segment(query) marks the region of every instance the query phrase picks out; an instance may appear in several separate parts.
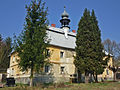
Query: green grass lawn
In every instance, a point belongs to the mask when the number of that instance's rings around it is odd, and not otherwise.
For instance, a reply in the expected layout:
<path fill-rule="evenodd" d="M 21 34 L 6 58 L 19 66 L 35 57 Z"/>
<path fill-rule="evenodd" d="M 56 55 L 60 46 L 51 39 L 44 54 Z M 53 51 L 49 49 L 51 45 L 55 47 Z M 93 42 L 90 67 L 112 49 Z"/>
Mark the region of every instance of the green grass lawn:
<path fill-rule="evenodd" d="M 52 84 L 48 85 L 39 85 L 34 87 L 30 87 L 25 85 L 21 85 L 14 87 L 8 87 L 0 88 L 0 90 L 120 90 L 120 82 L 104 82 L 102 83 L 91 83 L 87 84 L 83 83 L 77 84 L 72 84 L 68 83 L 62 84 L 64 83 L 60 84 L 57 84 L 51 85 Z"/>

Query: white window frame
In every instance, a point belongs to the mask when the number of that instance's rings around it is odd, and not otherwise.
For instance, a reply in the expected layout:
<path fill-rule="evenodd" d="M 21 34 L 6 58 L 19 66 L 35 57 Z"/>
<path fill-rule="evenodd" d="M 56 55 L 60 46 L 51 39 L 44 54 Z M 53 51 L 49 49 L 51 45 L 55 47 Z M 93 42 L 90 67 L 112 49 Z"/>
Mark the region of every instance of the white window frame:
<path fill-rule="evenodd" d="M 44 72 L 47 74 L 51 73 L 50 72 L 51 67 L 49 65 L 45 65 L 47 66 L 44 66 Z M 47 68 L 46 69 L 46 67 L 47 67 Z M 49 70 L 46 70 L 47 69 Z M 47 72 L 46 73 L 46 71 L 47 71 Z"/>
<path fill-rule="evenodd" d="M 60 73 L 63 74 L 65 73 L 65 66 L 61 66 L 60 69 Z"/>

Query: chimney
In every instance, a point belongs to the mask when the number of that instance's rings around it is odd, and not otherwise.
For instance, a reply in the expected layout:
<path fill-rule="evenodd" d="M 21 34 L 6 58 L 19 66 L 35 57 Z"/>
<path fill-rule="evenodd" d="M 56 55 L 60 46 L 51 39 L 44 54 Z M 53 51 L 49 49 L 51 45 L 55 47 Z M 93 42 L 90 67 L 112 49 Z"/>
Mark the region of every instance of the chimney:
<path fill-rule="evenodd" d="M 76 33 L 76 30 L 72 30 L 73 33 Z"/>
<path fill-rule="evenodd" d="M 51 24 L 52 27 L 56 27 L 56 25 L 55 24 Z"/>

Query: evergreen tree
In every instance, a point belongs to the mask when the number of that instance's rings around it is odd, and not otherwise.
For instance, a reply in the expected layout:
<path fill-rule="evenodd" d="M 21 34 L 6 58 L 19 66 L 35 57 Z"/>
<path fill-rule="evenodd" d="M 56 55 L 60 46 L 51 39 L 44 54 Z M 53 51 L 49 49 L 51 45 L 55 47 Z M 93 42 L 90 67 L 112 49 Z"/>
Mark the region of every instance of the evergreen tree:
<path fill-rule="evenodd" d="M 2 40 L 2 35 L 0 33 L 0 43 Z"/>
<path fill-rule="evenodd" d="M 95 73 L 96 77 L 97 77 L 97 75 L 102 73 L 104 70 L 104 65 L 107 65 L 106 60 L 103 60 L 103 58 L 105 55 L 103 52 L 103 47 L 101 43 L 101 36 L 100 31 L 98 25 L 98 21 L 97 21 L 95 16 L 94 11 L 92 11 L 92 15 L 90 15 L 90 13 L 86 8 L 84 12 L 84 13 L 81 19 L 80 20 L 78 27 L 78 29 L 76 39 L 76 47 L 75 49 L 76 53 L 75 62 L 74 62 L 76 67 L 79 72 L 81 72 L 81 71 L 85 73 L 85 82 L 88 82 L 88 76 L 90 73 L 94 75 Z M 97 78 L 95 79 L 97 82 Z M 79 74 L 78 75 L 79 77 Z"/>
<path fill-rule="evenodd" d="M 98 25 L 98 22 L 95 15 L 94 10 L 92 10 L 91 19 L 91 27 L 90 25 L 93 34 L 92 37 L 93 41 L 92 46 L 93 50 L 91 54 L 93 59 L 93 66 L 94 66 L 92 70 L 94 72 L 93 75 L 95 74 L 95 78 L 94 76 L 95 80 L 95 82 L 98 82 L 97 75 L 102 74 L 104 71 L 104 69 L 107 65 L 107 63 L 109 59 L 109 54 L 108 57 L 103 60 L 103 59 L 106 55 L 105 56 L 105 52 L 103 52 L 104 48 L 101 41 L 101 32 Z"/>
<path fill-rule="evenodd" d="M 30 86 L 34 85 L 33 84 L 33 76 L 34 72 L 37 73 L 42 72 L 40 71 L 44 68 L 43 67 L 48 60 L 46 59 L 48 58 L 47 51 L 48 51 L 47 49 L 49 41 L 47 37 L 47 35 L 46 31 L 48 23 L 47 16 L 47 9 L 45 9 L 45 2 L 43 2 L 40 0 L 37 1 L 35 0 L 34 1 L 33 0 L 29 6 L 26 6 L 27 11 L 27 15 L 25 19 L 26 21 L 24 30 L 19 37 L 16 38 L 15 47 L 15 49 L 18 53 L 19 58 L 20 56 L 19 66 L 23 72 L 24 71 L 30 70 L 31 74 L 30 72 Z"/>
<path fill-rule="evenodd" d="M 10 37 L 8 37 L 4 40 L 3 41 L 1 34 L 0 36 L 0 73 L 6 73 L 7 69 L 9 66 L 10 61 L 9 56 L 12 50 L 12 41 Z"/>
<path fill-rule="evenodd" d="M 92 52 L 90 45 L 91 44 L 90 39 L 91 37 L 90 26 L 89 26 L 91 22 L 90 19 L 90 13 L 86 8 L 83 15 L 84 16 L 82 16 L 78 25 L 78 28 L 76 38 L 76 45 L 75 52 L 76 50 L 76 55 L 74 63 L 79 73 L 78 72 L 78 76 L 80 79 L 79 74 L 80 73 L 85 73 L 86 79 L 88 75 L 88 73 L 89 71 L 91 66 L 90 65 L 90 59 L 89 55 L 91 50 Z M 88 81 L 89 80 L 85 81 L 88 82 Z"/>

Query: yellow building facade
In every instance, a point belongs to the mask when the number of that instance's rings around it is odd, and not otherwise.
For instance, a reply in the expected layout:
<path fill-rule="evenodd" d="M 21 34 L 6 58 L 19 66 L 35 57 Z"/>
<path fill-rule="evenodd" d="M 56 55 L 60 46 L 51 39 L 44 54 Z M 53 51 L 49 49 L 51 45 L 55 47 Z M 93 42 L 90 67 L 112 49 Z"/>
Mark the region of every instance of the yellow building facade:
<path fill-rule="evenodd" d="M 71 78 L 77 78 L 77 76 L 73 76 L 78 73 L 75 70 L 75 66 L 73 62 L 74 62 L 74 57 L 72 56 L 75 56 L 75 51 L 71 49 L 70 50 L 63 48 L 62 48 L 55 46 L 51 46 L 48 48 L 51 54 L 50 59 L 50 61 L 52 65 L 47 68 L 45 66 L 42 76 L 44 76 L 45 79 L 46 75 L 48 79 L 49 78 L 51 77 L 52 80 L 48 81 L 44 81 L 44 80 L 40 82 L 56 82 L 54 83 L 61 82 L 69 82 Z M 14 52 L 11 54 L 10 63 L 10 68 L 8 69 L 9 73 L 8 71 L 8 77 L 14 77 L 16 79 L 25 78 L 29 78 L 30 74 L 29 70 L 28 72 L 24 72 L 20 71 L 20 69 L 18 65 L 18 61 L 16 61 L 20 58 L 18 57 L 16 52 Z M 108 65 L 104 70 L 103 74 L 99 75 L 98 76 L 99 82 L 102 78 L 102 80 L 112 80 L 113 78 L 113 73 L 108 67 L 113 65 L 112 57 L 111 57 L 108 63 Z M 29 79 L 27 82 L 25 81 L 24 83 L 28 83 Z M 22 80 L 25 80 L 23 79 L 21 79 L 21 81 L 22 83 Z M 20 81 L 20 80 L 18 80 L 18 84 Z M 42 78 L 44 77 L 40 77 L 38 78 Z"/>
<path fill-rule="evenodd" d="M 70 50 L 63 48 L 62 48 L 55 46 L 51 46 L 48 48 L 51 54 L 50 59 L 50 63 L 53 65 L 51 65 L 47 68 L 45 67 L 42 75 L 44 76 L 46 75 L 54 77 L 55 81 L 54 79 L 54 82 L 58 82 L 69 81 L 70 75 L 76 74 L 75 73 L 75 67 L 73 63 L 74 59 L 75 52 L 74 50 Z M 20 71 L 20 69 L 18 65 L 18 62 L 20 61 L 16 61 L 20 58 L 18 57 L 16 52 L 14 52 L 11 54 L 10 63 L 10 68 L 8 68 L 8 75 L 6 76 L 11 77 L 15 77 L 13 78 L 18 79 L 23 77 L 25 78 L 29 78 L 30 74 L 30 71 L 26 72 L 24 72 Z M 62 78 L 64 79 L 61 79 Z"/>

